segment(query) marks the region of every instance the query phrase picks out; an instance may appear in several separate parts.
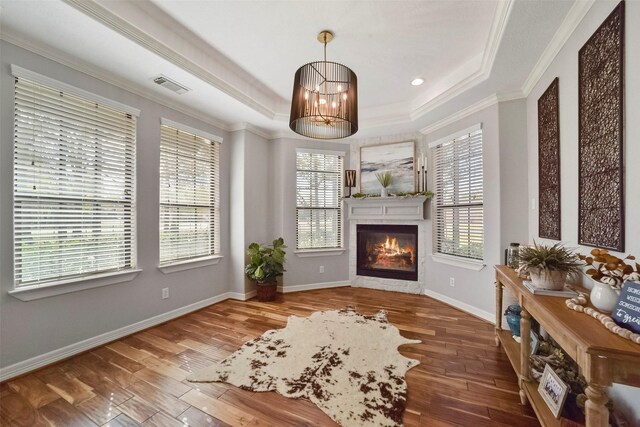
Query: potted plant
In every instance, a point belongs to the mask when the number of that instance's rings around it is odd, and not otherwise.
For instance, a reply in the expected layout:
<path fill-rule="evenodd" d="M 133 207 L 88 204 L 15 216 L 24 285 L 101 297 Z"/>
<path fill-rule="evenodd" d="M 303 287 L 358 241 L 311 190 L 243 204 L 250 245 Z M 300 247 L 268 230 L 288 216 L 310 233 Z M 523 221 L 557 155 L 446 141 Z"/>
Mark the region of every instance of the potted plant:
<path fill-rule="evenodd" d="M 615 306 L 621 289 L 625 281 L 636 281 L 640 280 L 640 264 L 631 265 L 626 263 L 627 260 L 634 261 L 635 257 L 629 254 L 623 259 L 611 254 L 606 249 L 593 249 L 589 255 L 578 254 L 579 258 L 584 261 L 587 267 L 585 274 L 589 276 L 593 281 L 593 287 L 591 290 L 590 299 L 593 306 L 604 312 L 611 312 Z"/>
<path fill-rule="evenodd" d="M 284 271 L 285 251 L 286 246 L 282 237 L 272 241 L 272 245 L 260 244 L 254 242 L 250 244 L 247 251 L 250 261 L 245 267 L 246 276 L 257 283 L 257 296 L 259 301 L 272 301 L 276 299 L 277 283 L 277 277 L 282 276 Z"/>
<path fill-rule="evenodd" d="M 375 174 L 376 177 L 382 187 L 381 193 L 381 197 L 387 197 L 388 195 L 388 188 L 390 185 L 392 181 L 392 175 L 390 171 L 386 171 L 382 172 L 379 172 Z"/>
<path fill-rule="evenodd" d="M 534 242 L 534 245 L 521 248 L 518 255 L 519 263 L 522 269 L 530 275 L 533 286 L 541 289 L 558 290 L 563 289 L 568 274 L 580 272 L 580 264 L 578 256 L 568 249 L 564 247 L 559 243 L 549 246 L 542 244 L 538 244 Z"/>

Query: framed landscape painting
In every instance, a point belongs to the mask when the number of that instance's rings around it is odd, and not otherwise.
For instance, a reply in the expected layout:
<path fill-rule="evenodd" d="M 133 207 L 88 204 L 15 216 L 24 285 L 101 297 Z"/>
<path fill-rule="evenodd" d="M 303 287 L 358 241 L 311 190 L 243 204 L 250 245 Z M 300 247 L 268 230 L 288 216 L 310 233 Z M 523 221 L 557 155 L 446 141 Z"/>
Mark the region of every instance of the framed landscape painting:
<path fill-rule="evenodd" d="M 415 151 L 415 140 L 395 143 L 370 146 L 364 146 L 360 148 L 360 192 L 367 194 L 375 194 L 380 192 L 381 186 L 376 177 L 376 173 L 387 171 L 391 172 L 392 176 L 392 182 L 388 189 L 390 193 L 405 192 L 411 192 L 415 191 L 414 157 Z"/>

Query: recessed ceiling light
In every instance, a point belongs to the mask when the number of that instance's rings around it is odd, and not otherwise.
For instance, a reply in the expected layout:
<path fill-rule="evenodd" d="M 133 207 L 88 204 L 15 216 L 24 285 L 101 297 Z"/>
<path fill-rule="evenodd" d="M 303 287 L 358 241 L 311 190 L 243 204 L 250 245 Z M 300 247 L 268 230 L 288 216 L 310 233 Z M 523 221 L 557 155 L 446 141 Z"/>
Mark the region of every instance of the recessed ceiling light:
<path fill-rule="evenodd" d="M 420 78 L 415 78 L 415 79 L 411 81 L 411 85 L 416 86 L 422 85 L 424 83 L 424 79 Z"/>

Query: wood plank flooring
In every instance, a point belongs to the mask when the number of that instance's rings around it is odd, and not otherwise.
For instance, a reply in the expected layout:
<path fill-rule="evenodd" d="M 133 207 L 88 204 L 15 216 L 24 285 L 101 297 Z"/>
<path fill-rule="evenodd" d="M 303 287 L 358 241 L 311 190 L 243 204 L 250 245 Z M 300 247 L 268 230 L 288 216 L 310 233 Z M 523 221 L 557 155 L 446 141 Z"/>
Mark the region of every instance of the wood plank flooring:
<path fill-rule="evenodd" d="M 0 384 L 0 426 L 119 427 L 144 426 L 336 426 L 329 418 L 309 401 L 287 399 L 275 393 L 251 393 L 223 383 L 192 384 L 184 379 L 189 372 L 213 364 L 237 349 L 240 345 L 270 329 L 283 327 L 289 315 L 306 316 L 317 310 L 338 309 L 352 304 L 361 313 L 372 314 L 381 309 L 387 310 L 389 320 L 397 326 L 405 337 L 423 340 L 421 344 L 402 346 L 400 350 L 405 356 L 421 360 L 421 364 L 408 372 L 408 404 L 403 423 L 408 427 L 423 426 L 540 426 L 530 408 L 520 405 L 516 377 L 503 351 L 494 346 L 493 326 L 428 297 L 347 287 L 281 295 L 275 303 L 243 302 L 229 300 L 125 338 L 24 376 Z"/>

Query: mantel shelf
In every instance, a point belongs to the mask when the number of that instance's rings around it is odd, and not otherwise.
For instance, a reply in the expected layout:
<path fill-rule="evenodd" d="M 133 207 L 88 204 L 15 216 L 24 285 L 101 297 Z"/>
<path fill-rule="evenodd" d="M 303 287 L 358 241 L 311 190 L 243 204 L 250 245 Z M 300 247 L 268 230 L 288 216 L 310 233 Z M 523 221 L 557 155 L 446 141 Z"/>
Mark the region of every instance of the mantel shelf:
<path fill-rule="evenodd" d="M 357 199 L 353 198 L 346 198 L 345 201 L 347 208 L 347 219 L 352 220 L 425 220 L 424 209 L 425 202 L 429 199 L 425 196 L 418 196 L 416 197 L 381 197 L 361 198 Z"/>

